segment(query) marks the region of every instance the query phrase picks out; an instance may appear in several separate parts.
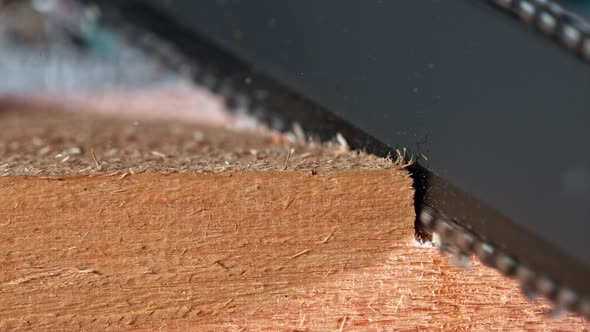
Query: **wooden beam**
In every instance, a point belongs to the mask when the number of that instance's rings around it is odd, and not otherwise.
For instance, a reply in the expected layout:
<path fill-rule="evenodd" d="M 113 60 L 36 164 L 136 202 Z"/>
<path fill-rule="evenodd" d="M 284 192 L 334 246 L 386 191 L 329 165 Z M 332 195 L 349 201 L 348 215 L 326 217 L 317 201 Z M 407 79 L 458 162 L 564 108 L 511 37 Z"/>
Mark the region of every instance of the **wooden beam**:
<path fill-rule="evenodd" d="M 408 173 L 391 161 L 348 151 L 345 144 L 317 145 L 269 132 L 239 132 L 232 130 L 175 123 L 147 123 L 71 114 L 3 111 L 0 115 L 0 309 L 0 330 L 156 330 L 293 330 L 308 331 L 391 330 L 588 329 L 587 323 L 579 317 L 551 321 L 545 314 L 549 307 L 545 302 L 530 304 L 521 295 L 516 283 L 475 262 L 470 272 L 453 266 L 434 248 L 414 242 L 414 216 L 412 183 Z"/>

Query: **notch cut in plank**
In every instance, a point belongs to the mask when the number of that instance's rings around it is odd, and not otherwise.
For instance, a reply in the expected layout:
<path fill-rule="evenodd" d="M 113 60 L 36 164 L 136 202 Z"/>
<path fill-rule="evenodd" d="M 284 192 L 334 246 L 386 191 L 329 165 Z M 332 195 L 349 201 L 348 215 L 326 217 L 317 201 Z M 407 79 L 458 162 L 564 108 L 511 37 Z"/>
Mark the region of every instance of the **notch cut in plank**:
<path fill-rule="evenodd" d="M 471 272 L 452 267 L 435 249 L 417 246 L 413 240 L 414 209 L 412 183 L 406 171 L 386 160 L 344 150 L 341 145 L 303 144 L 269 132 L 249 133 L 174 123 L 143 123 L 58 113 L 4 112 L 0 114 L 0 309 L 0 328 L 8 330 L 153 329 L 180 330 L 372 330 L 534 328 L 584 328 L 584 320 L 573 317 L 560 321 L 545 319 L 546 304 L 532 305 L 520 296 L 517 284 L 476 263 Z"/>

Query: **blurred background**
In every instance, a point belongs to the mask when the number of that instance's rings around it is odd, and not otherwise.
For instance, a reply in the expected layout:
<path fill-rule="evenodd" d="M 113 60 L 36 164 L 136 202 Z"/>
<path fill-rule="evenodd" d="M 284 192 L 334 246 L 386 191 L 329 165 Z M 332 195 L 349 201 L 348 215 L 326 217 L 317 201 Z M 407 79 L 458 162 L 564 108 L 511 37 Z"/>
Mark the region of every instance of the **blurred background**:
<path fill-rule="evenodd" d="M 99 24 L 101 12 L 88 1 L 58 0 L 0 0 L 0 108 L 39 108 L 64 111 L 91 111 L 129 116 L 138 119 L 161 118 L 179 119 L 185 121 L 223 123 L 229 121 L 221 101 L 181 76 L 169 70 L 126 41 L 117 31 L 111 30 Z"/>
<path fill-rule="evenodd" d="M 80 1 L 66 0 L 0 0 L 0 91 L 5 92 L 40 91 L 50 91 L 61 92 L 112 88 L 118 86 L 137 87 L 176 83 L 181 79 L 143 55 L 140 50 L 128 44 L 115 32 L 102 27 L 98 23 L 99 13 L 98 8 Z"/>

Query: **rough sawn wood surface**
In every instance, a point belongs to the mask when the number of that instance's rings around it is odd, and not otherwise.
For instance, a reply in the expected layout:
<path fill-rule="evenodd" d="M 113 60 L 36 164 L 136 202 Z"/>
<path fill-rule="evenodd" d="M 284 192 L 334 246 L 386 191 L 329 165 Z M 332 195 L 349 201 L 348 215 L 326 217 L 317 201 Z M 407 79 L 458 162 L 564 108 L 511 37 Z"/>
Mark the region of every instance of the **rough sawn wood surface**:
<path fill-rule="evenodd" d="M 417 245 L 413 238 L 414 215 L 412 182 L 407 172 L 390 161 L 347 151 L 345 145 L 312 145 L 267 132 L 244 132 L 169 123 L 147 123 L 60 114 L 0 111 L 0 330 L 92 330 L 297 331 L 492 330 L 582 330 L 588 327 L 580 317 L 552 320 L 544 316 L 549 307 L 544 303 L 530 304 L 521 296 L 517 283 L 475 263 L 469 272 L 453 266 L 434 248 Z"/>

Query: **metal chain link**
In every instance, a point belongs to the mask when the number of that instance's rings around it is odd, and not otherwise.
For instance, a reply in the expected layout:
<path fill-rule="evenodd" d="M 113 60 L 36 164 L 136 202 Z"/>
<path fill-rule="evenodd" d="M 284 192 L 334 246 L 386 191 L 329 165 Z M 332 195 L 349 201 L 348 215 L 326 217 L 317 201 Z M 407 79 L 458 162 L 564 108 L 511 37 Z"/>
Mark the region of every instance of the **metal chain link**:
<path fill-rule="evenodd" d="M 562 45 L 573 52 L 585 61 L 590 62 L 590 25 L 582 18 L 568 11 L 552 1 L 544 0 L 489 0 L 497 6 L 513 14 L 518 17 L 524 22 L 529 24 L 560 43 Z"/>

